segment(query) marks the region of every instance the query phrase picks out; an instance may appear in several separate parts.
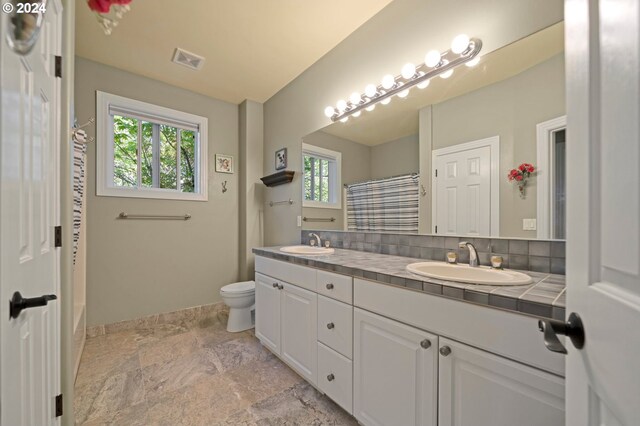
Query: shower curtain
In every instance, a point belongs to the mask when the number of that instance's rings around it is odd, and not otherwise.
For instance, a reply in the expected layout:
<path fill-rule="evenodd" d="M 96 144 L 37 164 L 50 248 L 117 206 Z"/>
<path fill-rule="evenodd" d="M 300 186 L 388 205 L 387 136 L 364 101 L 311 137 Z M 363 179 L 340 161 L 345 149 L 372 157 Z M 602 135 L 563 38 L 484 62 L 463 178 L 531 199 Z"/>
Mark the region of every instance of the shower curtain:
<path fill-rule="evenodd" d="M 74 148 L 73 152 L 74 152 L 73 164 L 74 168 L 73 175 L 73 263 L 75 265 L 79 239 L 83 205 L 83 199 L 85 180 L 85 164 L 86 144 L 75 140 L 73 140 Z"/>
<path fill-rule="evenodd" d="M 418 210 L 419 178 L 418 174 L 405 175 L 347 185 L 347 222 L 349 231 L 366 231 L 412 233 L 418 233 Z"/>

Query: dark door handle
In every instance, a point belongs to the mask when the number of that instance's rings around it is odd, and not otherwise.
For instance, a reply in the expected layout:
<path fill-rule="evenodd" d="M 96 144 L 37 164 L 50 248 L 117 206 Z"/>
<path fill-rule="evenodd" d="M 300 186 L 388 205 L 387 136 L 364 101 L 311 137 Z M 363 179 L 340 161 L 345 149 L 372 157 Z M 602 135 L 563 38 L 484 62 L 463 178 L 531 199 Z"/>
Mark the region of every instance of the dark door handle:
<path fill-rule="evenodd" d="M 50 300 L 56 300 L 58 296 L 54 295 L 44 295 L 39 297 L 29 298 L 23 298 L 20 292 L 15 292 L 10 302 L 10 317 L 15 319 L 19 316 L 22 310 L 37 307 L 43 306 L 47 305 Z"/>
<path fill-rule="evenodd" d="M 571 313 L 567 322 L 555 320 L 539 320 L 538 325 L 539 329 L 544 335 L 544 341 L 545 345 L 550 351 L 567 354 L 567 350 L 559 339 L 558 334 L 569 337 L 575 348 L 580 349 L 584 348 L 585 337 L 583 324 L 579 315 L 575 313 Z"/>

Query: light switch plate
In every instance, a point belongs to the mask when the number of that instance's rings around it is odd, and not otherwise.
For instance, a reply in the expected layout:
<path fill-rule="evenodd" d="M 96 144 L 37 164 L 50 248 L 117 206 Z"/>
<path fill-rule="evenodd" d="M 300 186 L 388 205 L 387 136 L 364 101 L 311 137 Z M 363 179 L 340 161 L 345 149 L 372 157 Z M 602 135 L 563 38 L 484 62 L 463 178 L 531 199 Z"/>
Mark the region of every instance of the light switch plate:
<path fill-rule="evenodd" d="M 526 230 L 533 231 L 537 230 L 537 220 L 534 218 L 531 218 L 527 219 L 523 219 L 523 230 Z"/>

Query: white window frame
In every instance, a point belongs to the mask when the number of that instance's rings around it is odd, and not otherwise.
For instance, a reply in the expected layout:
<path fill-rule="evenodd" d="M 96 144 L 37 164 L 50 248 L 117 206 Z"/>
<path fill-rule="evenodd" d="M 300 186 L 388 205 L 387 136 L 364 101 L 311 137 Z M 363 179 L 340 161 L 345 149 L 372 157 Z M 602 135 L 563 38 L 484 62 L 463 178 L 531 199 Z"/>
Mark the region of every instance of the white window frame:
<path fill-rule="evenodd" d="M 565 115 L 537 124 L 536 128 L 537 138 L 537 170 L 536 174 L 537 184 L 537 238 L 542 239 L 551 239 L 554 226 L 553 221 L 554 215 L 553 208 L 553 204 L 551 199 L 552 189 L 554 185 L 552 169 L 554 162 L 552 144 L 554 142 L 553 135 L 556 132 L 567 128 L 567 119 Z"/>
<path fill-rule="evenodd" d="M 302 183 L 301 187 L 302 193 L 303 207 L 317 208 L 342 209 L 342 182 L 341 178 L 342 160 L 342 153 L 311 145 L 302 143 L 302 155 L 301 159 L 302 171 Z M 307 200 L 305 199 L 304 176 L 304 155 L 309 155 L 335 161 L 336 167 L 330 170 L 329 182 L 333 182 L 333 187 L 330 191 L 331 202 L 322 202 Z"/>
<path fill-rule="evenodd" d="M 96 192 L 98 196 L 124 197 L 174 200 L 208 201 L 208 156 L 207 152 L 208 144 L 208 122 L 207 118 L 168 108 L 103 92 L 97 91 L 97 116 L 96 151 L 97 155 L 96 170 Z M 195 193 L 181 192 L 175 189 L 131 187 L 118 187 L 113 184 L 114 168 L 113 119 L 109 112 L 111 105 L 122 109 L 134 111 L 146 116 L 154 117 L 161 121 L 184 123 L 197 127 L 196 156 L 197 178 L 195 184 Z"/>

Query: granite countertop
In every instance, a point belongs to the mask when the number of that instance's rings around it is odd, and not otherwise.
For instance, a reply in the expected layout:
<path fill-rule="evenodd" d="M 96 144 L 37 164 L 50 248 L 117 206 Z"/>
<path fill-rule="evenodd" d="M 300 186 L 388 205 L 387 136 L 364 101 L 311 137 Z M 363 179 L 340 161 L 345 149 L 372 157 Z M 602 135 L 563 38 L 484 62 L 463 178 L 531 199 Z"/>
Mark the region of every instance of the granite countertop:
<path fill-rule="evenodd" d="M 315 255 L 307 256 L 286 254 L 280 251 L 280 247 L 253 248 L 253 254 L 261 256 L 376 281 L 427 293 L 536 316 L 564 320 L 566 303 L 565 276 L 527 271 L 521 271 L 533 278 L 533 283 L 525 286 L 500 286 L 478 285 L 433 279 L 411 273 L 405 269 L 408 264 L 416 262 L 425 262 L 424 259 L 389 255 L 342 249 L 336 249 L 334 254 L 321 256 Z"/>

